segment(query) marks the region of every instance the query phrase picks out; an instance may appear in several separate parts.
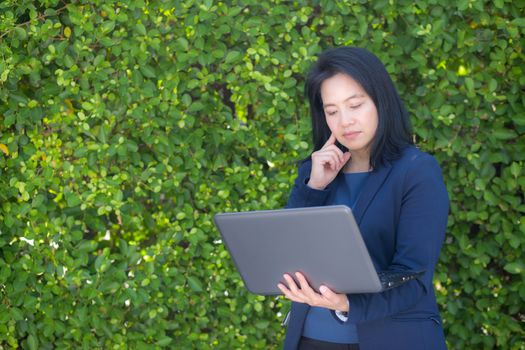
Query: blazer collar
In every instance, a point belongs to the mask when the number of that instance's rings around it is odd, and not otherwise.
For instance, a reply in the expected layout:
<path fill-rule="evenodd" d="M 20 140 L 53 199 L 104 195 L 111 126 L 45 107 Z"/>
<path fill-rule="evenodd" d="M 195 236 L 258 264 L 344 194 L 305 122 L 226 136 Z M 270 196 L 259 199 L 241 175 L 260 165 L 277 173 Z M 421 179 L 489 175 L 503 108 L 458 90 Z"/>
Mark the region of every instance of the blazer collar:
<path fill-rule="evenodd" d="M 392 166 L 390 162 L 384 162 L 386 163 L 377 170 L 372 171 L 368 179 L 367 179 L 354 207 L 353 213 L 357 223 L 359 225 L 366 210 L 380 188 L 392 170 Z"/>

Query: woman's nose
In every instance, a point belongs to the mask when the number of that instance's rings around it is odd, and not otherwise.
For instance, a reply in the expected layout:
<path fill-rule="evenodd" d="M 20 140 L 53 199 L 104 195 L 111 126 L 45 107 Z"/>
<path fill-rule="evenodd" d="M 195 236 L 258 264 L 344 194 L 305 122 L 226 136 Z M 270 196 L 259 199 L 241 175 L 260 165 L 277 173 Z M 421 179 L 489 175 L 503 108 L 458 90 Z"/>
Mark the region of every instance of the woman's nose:
<path fill-rule="evenodd" d="M 355 118 L 352 112 L 348 111 L 343 111 L 341 117 L 341 124 L 344 125 L 351 125 L 355 122 Z"/>

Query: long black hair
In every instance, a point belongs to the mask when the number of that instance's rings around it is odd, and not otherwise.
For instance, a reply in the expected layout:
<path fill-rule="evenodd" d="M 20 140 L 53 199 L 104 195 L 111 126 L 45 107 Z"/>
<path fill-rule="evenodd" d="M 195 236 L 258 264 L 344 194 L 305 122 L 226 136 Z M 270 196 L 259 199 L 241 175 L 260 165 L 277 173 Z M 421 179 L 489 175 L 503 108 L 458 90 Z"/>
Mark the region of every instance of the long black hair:
<path fill-rule="evenodd" d="M 386 162 L 399 158 L 403 149 L 413 143 L 411 138 L 412 132 L 408 113 L 403 104 L 388 73 L 380 60 L 373 54 L 365 49 L 354 47 L 339 47 L 322 52 L 308 74 L 305 86 L 305 92 L 310 104 L 313 137 L 314 151 L 321 149 L 330 136 L 331 132 L 326 122 L 320 90 L 323 82 L 327 79 L 339 73 L 346 74 L 359 83 L 375 104 L 378 114 L 378 126 L 371 146 L 370 165 L 374 170 Z"/>

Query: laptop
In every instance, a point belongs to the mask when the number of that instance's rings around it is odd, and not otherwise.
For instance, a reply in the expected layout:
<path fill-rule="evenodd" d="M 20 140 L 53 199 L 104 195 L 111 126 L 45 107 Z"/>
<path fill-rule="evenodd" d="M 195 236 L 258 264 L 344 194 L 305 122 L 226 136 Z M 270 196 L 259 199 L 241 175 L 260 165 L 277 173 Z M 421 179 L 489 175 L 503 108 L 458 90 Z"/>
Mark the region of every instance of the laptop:
<path fill-rule="evenodd" d="M 278 295 L 283 293 L 276 287 L 279 282 L 286 284 L 282 274 L 287 273 L 294 277 L 296 271 L 302 272 L 312 288 L 318 292 L 321 285 L 325 285 L 337 293 L 374 293 L 396 287 L 423 274 L 423 271 L 411 272 L 402 271 L 377 273 L 350 208 L 343 205 L 228 213 L 215 214 L 214 220 L 226 247 L 247 289 L 252 293 L 262 295 Z"/>

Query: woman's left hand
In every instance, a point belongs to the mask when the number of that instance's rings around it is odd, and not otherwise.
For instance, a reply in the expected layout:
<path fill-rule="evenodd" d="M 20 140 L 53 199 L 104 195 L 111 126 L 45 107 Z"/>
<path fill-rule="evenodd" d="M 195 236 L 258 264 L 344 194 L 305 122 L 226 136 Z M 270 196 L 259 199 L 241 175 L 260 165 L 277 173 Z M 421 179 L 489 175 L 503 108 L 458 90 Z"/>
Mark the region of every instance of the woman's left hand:
<path fill-rule="evenodd" d="M 289 286 L 287 287 L 282 283 L 278 283 L 278 287 L 283 293 L 286 298 L 292 301 L 309 304 L 311 306 L 322 307 L 338 311 L 345 312 L 349 312 L 349 305 L 347 296 L 344 294 L 337 294 L 332 291 L 326 286 L 321 286 L 320 289 L 321 294 L 318 293 L 311 288 L 306 279 L 300 272 L 296 272 L 295 275 L 299 282 L 299 287 L 295 282 L 293 278 L 289 275 L 285 273 L 284 278 Z"/>

